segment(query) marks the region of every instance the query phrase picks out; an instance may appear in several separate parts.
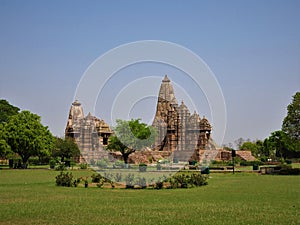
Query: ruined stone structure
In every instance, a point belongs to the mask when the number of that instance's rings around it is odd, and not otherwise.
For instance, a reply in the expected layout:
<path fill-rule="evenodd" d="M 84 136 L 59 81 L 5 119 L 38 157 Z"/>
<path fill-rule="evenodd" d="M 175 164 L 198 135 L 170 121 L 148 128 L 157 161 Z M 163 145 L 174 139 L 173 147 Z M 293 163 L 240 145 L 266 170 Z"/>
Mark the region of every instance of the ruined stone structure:
<path fill-rule="evenodd" d="M 155 150 L 160 151 L 167 151 L 174 155 L 175 158 L 182 160 L 188 160 L 193 154 L 195 150 L 203 150 L 216 149 L 210 136 L 212 128 L 208 120 L 205 117 L 201 118 L 195 111 L 192 115 L 183 101 L 178 105 L 171 82 L 166 74 L 163 80 L 160 88 L 157 105 L 156 114 L 152 125 L 158 129 L 158 136 L 155 143 Z"/>
<path fill-rule="evenodd" d="M 102 148 L 108 144 L 108 139 L 112 132 L 108 124 L 103 120 L 98 119 L 97 117 L 93 116 L 89 113 L 85 118 L 84 116 L 83 109 L 80 103 L 76 100 L 77 101 L 73 102 L 69 112 L 68 122 L 65 131 L 65 136 L 68 137 L 74 138 L 81 152 L 81 156 L 80 162 L 86 162 L 90 163 L 92 159 L 96 161 L 104 157 L 107 157 L 107 152 Z"/>

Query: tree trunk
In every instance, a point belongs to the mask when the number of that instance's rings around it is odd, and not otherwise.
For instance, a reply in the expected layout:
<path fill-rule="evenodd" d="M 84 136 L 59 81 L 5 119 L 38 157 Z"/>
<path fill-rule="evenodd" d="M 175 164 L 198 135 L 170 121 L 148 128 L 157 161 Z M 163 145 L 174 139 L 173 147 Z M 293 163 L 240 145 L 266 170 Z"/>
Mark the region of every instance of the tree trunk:
<path fill-rule="evenodd" d="M 125 153 L 123 155 L 123 159 L 125 164 L 128 164 L 128 160 L 129 154 Z"/>
<path fill-rule="evenodd" d="M 26 169 L 27 167 L 27 162 L 30 156 L 21 156 L 22 160 L 22 165 L 21 165 L 23 169 Z"/>

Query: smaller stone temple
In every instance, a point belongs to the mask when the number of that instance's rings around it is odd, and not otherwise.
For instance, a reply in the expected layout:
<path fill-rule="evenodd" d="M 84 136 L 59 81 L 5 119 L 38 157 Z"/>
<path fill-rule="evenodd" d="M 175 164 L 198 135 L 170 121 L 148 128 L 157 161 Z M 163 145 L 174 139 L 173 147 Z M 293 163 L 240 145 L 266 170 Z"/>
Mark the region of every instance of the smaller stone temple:
<path fill-rule="evenodd" d="M 72 103 L 69 113 L 69 115 L 65 131 L 65 136 L 73 138 L 77 144 L 81 152 L 80 162 L 84 162 L 91 163 L 91 160 L 97 161 L 104 157 L 107 157 L 107 152 L 102 148 L 108 144 L 108 139 L 112 133 L 112 131 L 109 126 L 105 121 L 93 116 L 89 112 L 86 117 L 84 116 L 83 109 L 80 102 L 76 101 Z"/>

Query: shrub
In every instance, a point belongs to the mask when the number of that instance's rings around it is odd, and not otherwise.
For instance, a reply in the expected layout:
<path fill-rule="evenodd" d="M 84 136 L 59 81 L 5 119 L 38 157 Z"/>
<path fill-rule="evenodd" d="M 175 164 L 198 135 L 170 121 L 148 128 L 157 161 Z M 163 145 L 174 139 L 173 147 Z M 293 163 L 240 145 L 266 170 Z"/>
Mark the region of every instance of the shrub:
<path fill-rule="evenodd" d="M 76 164 L 73 160 L 72 162 L 71 160 L 70 165 L 72 168 L 73 170 L 73 168 Z"/>
<path fill-rule="evenodd" d="M 88 165 L 86 163 L 82 163 L 79 165 L 80 169 L 87 169 Z"/>
<path fill-rule="evenodd" d="M 158 189 L 162 189 L 163 187 L 163 183 L 165 182 L 158 180 L 155 184 L 155 188 Z"/>
<path fill-rule="evenodd" d="M 106 180 L 105 177 L 104 177 L 100 174 L 94 174 L 91 176 L 92 180 L 93 183 L 97 183 L 97 187 L 102 188 Z"/>
<path fill-rule="evenodd" d="M 201 175 L 201 173 L 197 172 L 193 172 L 195 173 L 184 174 L 180 173 L 176 174 L 172 177 L 167 180 L 167 181 L 169 184 L 168 188 L 182 188 L 197 187 L 205 185 L 207 185 L 207 176 Z"/>
<path fill-rule="evenodd" d="M 104 184 L 104 181 L 97 183 L 97 187 L 100 188 L 102 188 Z"/>
<path fill-rule="evenodd" d="M 108 165 L 108 161 L 106 159 L 102 158 L 101 160 L 97 161 L 96 165 L 101 168 L 107 168 Z"/>
<path fill-rule="evenodd" d="M 41 164 L 39 158 L 37 157 L 33 157 L 28 159 L 28 164 L 31 165 L 40 165 Z"/>
<path fill-rule="evenodd" d="M 189 165 L 193 165 L 193 166 L 197 164 L 197 161 L 193 160 L 194 161 L 189 161 Z"/>
<path fill-rule="evenodd" d="M 285 161 L 288 165 L 292 164 L 292 160 L 285 160 Z"/>
<path fill-rule="evenodd" d="M 284 166 L 286 167 L 282 167 L 279 172 L 279 175 L 300 175 L 300 168 L 292 168 L 289 166 Z"/>
<path fill-rule="evenodd" d="M 191 184 L 197 187 L 201 186 L 206 185 L 208 184 L 207 180 L 207 176 L 203 176 L 199 173 L 194 173 L 190 175 L 190 184 Z"/>
<path fill-rule="evenodd" d="M 80 178 L 84 183 L 84 187 L 87 188 L 88 186 L 88 177 L 84 177 L 86 178 L 82 177 Z"/>
<path fill-rule="evenodd" d="M 176 179 L 173 178 L 175 177 L 170 177 L 167 181 L 169 184 L 168 188 L 174 189 L 179 187 L 179 184 Z"/>
<path fill-rule="evenodd" d="M 138 177 L 136 183 L 137 185 L 144 189 L 145 187 L 146 189 L 147 185 L 146 178 L 142 177 L 144 178 Z"/>
<path fill-rule="evenodd" d="M 144 163 L 140 163 L 139 166 L 139 171 L 142 172 L 146 172 L 147 168 L 147 165 Z"/>
<path fill-rule="evenodd" d="M 240 162 L 240 166 L 251 166 L 258 165 L 256 166 L 262 165 L 264 164 L 260 161 L 246 161 L 244 160 Z"/>
<path fill-rule="evenodd" d="M 62 171 L 64 171 L 66 168 L 64 163 L 60 162 L 60 163 L 56 165 L 55 170 Z"/>
<path fill-rule="evenodd" d="M 56 164 L 56 160 L 55 159 L 51 159 L 49 162 L 50 168 L 53 169 L 54 169 Z"/>
<path fill-rule="evenodd" d="M 158 162 L 156 166 L 157 170 L 161 170 L 161 164 Z"/>
<path fill-rule="evenodd" d="M 117 159 L 114 163 L 113 168 L 125 168 L 125 164 L 124 161 L 118 160 Z"/>
<path fill-rule="evenodd" d="M 120 173 L 116 173 L 115 176 L 115 181 L 117 182 L 121 182 L 122 180 L 122 174 Z"/>
<path fill-rule="evenodd" d="M 101 174 L 94 174 L 90 177 L 92 178 L 92 182 L 95 183 L 99 183 L 103 178 Z"/>
<path fill-rule="evenodd" d="M 74 186 L 76 187 L 77 185 L 75 186 L 74 184 L 73 177 L 72 173 L 68 173 L 67 171 L 67 173 L 61 172 L 60 174 L 56 176 L 56 185 L 59 186 L 71 187 Z"/>
<path fill-rule="evenodd" d="M 103 178 L 104 182 L 106 182 L 110 184 L 113 189 L 115 186 L 113 180 L 113 174 L 108 173 L 104 173 L 104 177 Z"/>
<path fill-rule="evenodd" d="M 73 181 L 73 186 L 76 187 L 77 187 L 80 182 L 80 178 L 77 179 Z"/>
<path fill-rule="evenodd" d="M 127 190 L 129 188 L 130 189 L 134 188 L 134 174 L 129 173 L 126 177 L 125 179 L 126 185 Z"/>

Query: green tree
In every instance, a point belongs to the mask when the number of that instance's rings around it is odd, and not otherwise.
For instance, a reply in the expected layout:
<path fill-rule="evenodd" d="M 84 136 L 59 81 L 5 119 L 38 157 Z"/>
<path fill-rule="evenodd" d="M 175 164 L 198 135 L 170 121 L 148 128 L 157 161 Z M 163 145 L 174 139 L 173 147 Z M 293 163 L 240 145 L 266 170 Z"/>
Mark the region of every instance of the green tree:
<path fill-rule="evenodd" d="M 251 151 L 252 154 L 256 157 L 260 154 L 259 151 L 258 146 L 255 142 L 247 141 L 245 142 L 241 145 L 240 150 L 247 150 Z"/>
<path fill-rule="evenodd" d="M 298 92 L 293 96 L 293 100 L 292 103 L 289 104 L 287 108 L 288 112 L 287 111 L 287 116 L 284 118 L 282 126 L 282 131 L 283 131 L 292 139 L 296 141 L 300 141 L 300 92 Z"/>
<path fill-rule="evenodd" d="M 288 158 L 293 157 L 295 148 L 293 141 L 290 138 L 286 133 L 280 130 L 271 133 L 270 137 L 269 137 L 264 141 L 267 143 L 264 143 L 266 148 L 267 148 L 267 151 L 271 153 L 274 152 L 276 157 L 284 158 L 284 159 Z"/>
<path fill-rule="evenodd" d="M 300 156 L 300 92 L 297 92 L 293 97 L 293 102 L 288 105 L 287 110 L 288 110 L 287 115 L 284 119 L 283 122 L 282 127 L 282 131 L 284 131 L 291 140 L 293 145 L 293 149 L 291 153 L 290 151 L 289 157 L 292 158 L 299 158 Z"/>
<path fill-rule="evenodd" d="M 62 138 L 56 137 L 54 146 L 52 150 L 52 157 L 61 157 L 61 162 L 65 161 L 65 159 L 70 159 L 76 157 L 77 157 L 80 155 L 80 151 L 77 144 L 75 143 L 74 139 L 68 137 L 64 138 Z"/>
<path fill-rule="evenodd" d="M 251 151 L 252 155 L 254 155 L 256 157 L 262 157 L 266 156 L 264 150 L 264 145 L 263 141 L 259 140 L 254 141 L 250 141 L 250 139 L 249 139 L 241 145 L 240 149 L 243 150 L 247 150 Z M 267 155 L 269 155 L 268 153 Z"/>
<path fill-rule="evenodd" d="M 5 158 L 10 154 L 12 153 L 10 146 L 7 144 L 5 140 L 1 139 L 0 140 L 0 157 Z"/>
<path fill-rule="evenodd" d="M 22 159 L 23 164 L 25 167 L 28 160 L 30 156 L 49 155 L 51 150 L 53 142 L 53 137 L 48 128 L 42 125 L 40 121 L 41 120 L 39 116 L 28 111 L 22 111 L 22 112 L 9 118 L 8 122 L 4 123 L 4 139 L 14 153 L 17 153 Z"/>
<path fill-rule="evenodd" d="M 121 153 L 123 157 L 125 164 L 127 164 L 129 155 L 133 153 L 138 150 L 141 150 L 146 147 L 150 147 L 154 142 L 157 133 L 154 127 L 148 125 L 140 122 L 140 119 L 133 119 L 129 121 L 120 120 L 116 120 L 117 124 L 114 130 L 115 135 L 111 136 L 109 139 L 109 143 L 107 149 L 111 151 L 117 151 Z"/>
<path fill-rule="evenodd" d="M 7 143 L 5 139 L 5 134 L 4 125 L 0 123 L 0 157 L 5 158 L 10 152 L 11 154 L 11 150 L 10 147 Z"/>
<path fill-rule="evenodd" d="M 10 104 L 9 103 L 7 100 L 1 99 L 0 102 L 0 123 L 3 123 L 8 121 L 9 117 L 14 115 L 18 114 L 19 110 L 19 108 L 14 106 Z"/>

